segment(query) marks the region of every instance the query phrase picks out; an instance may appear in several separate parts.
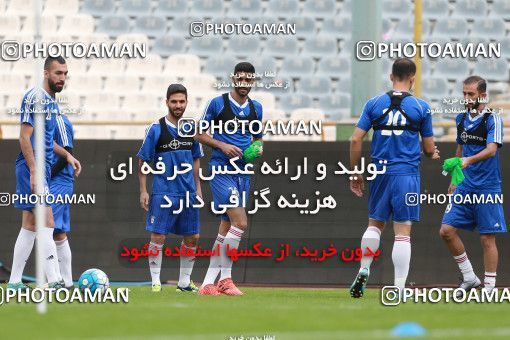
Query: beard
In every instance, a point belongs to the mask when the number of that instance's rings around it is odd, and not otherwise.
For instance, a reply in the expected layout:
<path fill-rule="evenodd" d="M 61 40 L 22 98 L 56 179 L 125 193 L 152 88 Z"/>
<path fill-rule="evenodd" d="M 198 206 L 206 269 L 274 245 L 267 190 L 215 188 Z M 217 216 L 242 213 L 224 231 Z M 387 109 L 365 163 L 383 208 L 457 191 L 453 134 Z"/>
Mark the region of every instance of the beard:
<path fill-rule="evenodd" d="M 61 83 L 61 87 L 56 83 L 48 79 L 48 85 L 51 91 L 55 92 L 53 93 L 58 93 L 62 91 L 64 83 Z"/>
<path fill-rule="evenodd" d="M 242 87 L 237 87 L 236 86 L 235 91 L 240 97 L 244 97 L 248 95 L 251 89 L 252 88 L 246 87 L 248 88 Z M 242 94 L 241 92 L 242 90 Z"/>
<path fill-rule="evenodd" d="M 178 118 L 182 117 L 185 110 L 183 108 L 182 111 L 177 110 L 173 110 L 169 108 L 168 110 L 169 110 L 170 115 L 176 118 Z"/>

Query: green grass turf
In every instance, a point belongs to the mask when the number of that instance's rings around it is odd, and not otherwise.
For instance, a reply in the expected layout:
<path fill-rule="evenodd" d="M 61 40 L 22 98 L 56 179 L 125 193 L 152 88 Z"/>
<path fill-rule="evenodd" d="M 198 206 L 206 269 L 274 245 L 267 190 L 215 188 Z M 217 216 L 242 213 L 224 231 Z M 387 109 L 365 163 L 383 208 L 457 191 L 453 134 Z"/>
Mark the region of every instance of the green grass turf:
<path fill-rule="evenodd" d="M 274 335 L 276 339 L 349 339 L 390 338 L 392 328 L 400 322 L 407 321 L 417 322 L 427 329 L 429 338 L 451 338 L 474 339 L 490 337 L 510 337 L 510 322 L 508 318 L 508 304 L 454 304 L 419 304 L 409 303 L 395 307 L 385 307 L 380 302 L 379 289 L 369 289 L 361 300 L 349 298 L 347 289 L 259 288 L 241 288 L 246 293 L 243 297 L 215 296 L 199 296 L 175 292 L 175 287 L 164 286 L 161 293 L 152 293 L 149 287 L 130 287 L 129 304 L 55 304 L 49 304 L 47 315 L 38 315 L 34 304 L 21 304 L 11 303 L 0 306 L 0 338 L 10 338 L 14 336 L 21 339 L 42 338 L 51 339 L 68 338 L 177 339 L 227 339 L 231 336 L 255 336 Z"/>

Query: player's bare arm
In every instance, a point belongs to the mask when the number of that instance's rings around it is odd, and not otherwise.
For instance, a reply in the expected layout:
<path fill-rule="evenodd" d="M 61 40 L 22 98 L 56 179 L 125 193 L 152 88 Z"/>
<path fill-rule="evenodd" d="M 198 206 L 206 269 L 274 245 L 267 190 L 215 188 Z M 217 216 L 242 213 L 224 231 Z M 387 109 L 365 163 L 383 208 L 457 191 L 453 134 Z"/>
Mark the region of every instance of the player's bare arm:
<path fill-rule="evenodd" d="M 75 176 L 78 177 L 81 172 L 81 165 L 79 161 L 69 152 L 64 148 L 59 145 L 55 142 L 54 143 L 54 152 L 58 155 L 66 160 L 72 166 L 75 171 Z"/>
<path fill-rule="evenodd" d="M 487 159 L 494 156 L 496 153 L 498 148 L 497 143 L 489 143 L 484 150 L 483 150 L 477 154 L 474 155 L 469 157 L 463 157 L 462 160 L 462 169 L 464 169 L 470 165 Z"/>
<path fill-rule="evenodd" d="M 422 138 L 423 150 L 424 154 L 429 158 L 433 160 L 439 160 L 440 158 L 440 153 L 437 147 L 434 142 L 434 138 L 432 137 L 424 137 Z"/>
<path fill-rule="evenodd" d="M 20 142 L 21 152 L 22 152 L 30 172 L 30 183 L 31 191 L 35 193 L 35 167 L 36 169 L 34 153 L 31 142 L 31 137 L 34 130 L 32 126 L 28 124 L 21 124 L 20 136 L 19 140 Z"/>
<path fill-rule="evenodd" d="M 138 162 L 138 177 L 139 181 L 140 197 L 140 205 L 143 210 L 148 211 L 149 195 L 146 188 L 146 183 L 147 175 L 142 173 L 141 169 L 144 162 L 143 161 L 139 159 Z"/>
<path fill-rule="evenodd" d="M 362 129 L 356 127 L 353 134 L 351 138 L 350 149 L 350 161 L 351 169 L 360 164 L 363 140 L 367 132 Z M 362 175 L 357 175 L 355 181 L 354 179 L 350 181 L 350 189 L 356 196 L 361 197 L 363 196 L 364 186 L 364 181 Z"/>
<path fill-rule="evenodd" d="M 193 174 L 194 180 L 196 187 L 196 192 L 199 197 L 203 198 L 200 179 L 199 173 L 200 167 L 200 160 L 199 158 L 195 158 L 193 161 Z"/>
<path fill-rule="evenodd" d="M 236 157 L 242 157 L 243 153 L 241 149 L 233 145 L 216 140 L 206 133 L 198 134 L 195 138 L 200 143 L 210 146 L 210 147 L 219 149 L 225 154 L 231 158 Z"/>

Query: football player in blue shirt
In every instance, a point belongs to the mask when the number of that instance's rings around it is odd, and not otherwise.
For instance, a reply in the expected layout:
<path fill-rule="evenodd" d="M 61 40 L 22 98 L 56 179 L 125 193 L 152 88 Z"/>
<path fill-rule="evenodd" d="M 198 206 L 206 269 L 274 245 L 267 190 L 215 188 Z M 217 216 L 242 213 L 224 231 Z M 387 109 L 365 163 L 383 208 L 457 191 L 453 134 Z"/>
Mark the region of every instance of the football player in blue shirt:
<path fill-rule="evenodd" d="M 40 101 L 42 112 L 45 116 L 45 176 L 44 192 L 48 194 L 51 174 L 51 166 L 53 162 L 54 152 L 65 159 L 73 168 L 76 177 L 81 171 L 81 165 L 70 153 L 54 142 L 54 135 L 57 122 L 56 118 L 60 111 L 54 95 L 62 91 L 68 72 L 65 60 L 61 57 L 48 57 L 44 64 L 44 79 L 42 87 L 34 87 L 24 95 L 21 106 L 20 152 L 16 160 L 16 194 L 24 199 L 20 199 L 15 202 L 15 207 L 22 210 L 22 226 L 14 247 L 12 270 L 7 288 L 20 290 L 29 288 L 20 281 L 24 268 L 32 250 L 36 235 L 35 226 L 34 201 L 25 199 L 36 191 L 36 163 L 34 153 L 34 131 L 36 102 Z M 55 270 L 57 258 L 56 246 L 53 239 L 54 223 L 52 208 L 48 205 L 45 212 L 46 226 L 41 231 L 41 243 L 44 260 L 44 266 L 49 287 L 60 288 L 59 276 Z"/>
<path fill-rule="evenodd" d="M 232 268 L 232 259 L 226 255 L 227 244 L 229 249 L 238 248 L 242 236 L 247 226 L 247 218 L 243 198 L 247 200 L 250 188 L 250 175 L 242 174 L 216 174 L 211 180 L 210 184 L 215 207 L 231 203 L 231 196 L 237 196 L 240 203 L 238 207 L 228 208 L 225 213 L 221 215 L 219 230 L 213 249 L 220 246 L 220 256 L 211 257 L 208 270 L 199 292 L 202 295 L 240 295 L 244 294 L 233 283 L 231 274 Z M 247 97 L 255 81 L 255 68 L 251 63 L 241 62 L 235 66 L 232 80 L 235 85 L 233 91 L 214 98 L 208 103 L 202 119 L 208 122 L 229 125 L 225 122 L 234 122 L 247 125 L 254 120 L 262 121 L 262 104 Z M 205 133 L 198 133 L 197 138 L 200 142 L 213 148 L 209 166 L 227 166 L 230 171 L 234 168 L 230 163 L 230 158 L 239 157 L 235 164 L 241 169 L 245 169 L 246 163 L 243 158 L 243 152 L 256 140 L 262 141 L 263 134 L 252 135 L 247 127 L 244 131 L 241 127 L 232 134 L 224 132 L 213 131 L 212 137 Z M 220 278 L 217 286 L 213 283 L 221 272 Z"/>
<path fill-rule="evenodd" d="M 420 170 L 421 150 L 420 135 L 425 155 L 433 159 L 439 159 L 439 153 L 434 144 L 431 113 L 428 104 L 410 93 L 415 79 L 416 67 L 412 60 L 403 58 L 394 62 L 390 78 L 393 84 L 393 90 L 368 100 L 364 108 L 351 139 L 350 153 L 351 167 L 353 168 L 360 165 L 363 138 L 371 128 L 374 129 L 371 146 L 371 159 L 380 171 L 384 165 L 386 169 L 385 174 L 380 174 L 370 183 L 369 194 L 369 213 L 368 226 L 361 240 L 363 256 L 360 262 L 360 269 L 350 289 L 351 297 L 358 298 L 363 295 L 370 271 L 373 255 L 366 251 L 368 246 L 375 253 L 379 247 L 381 233 L 390 217 L 393 221 L 395 237 L 392 258 L 395 270 L 394 285 L 403 290 L 408 275 L 411 252 L 410 234 L 412 222 L 419 221 L 419 202 L 410 199 L 410 195 L 417 199 L 420 192 Z M 352 192 L 359 197 L 363 196 L 364 184 L 363 177 L 356 174 L 350 183 Z"/>
<path fill-rule="evenodd" d="M 191 137 L 182 137 L 178 130 L 178 121 L 184 114 L 187 104 L 187 90 L 182 84 L 172 84 L 167 88 L 166 103 L 168 110 L 168 114 L 160 119 L 149 127 L 142 145 L 138 153 L 139 165 L 140 203 L 142 208 L 147 211 L 146 229 L 152 233 L 149 248 L 149 265 L 152 281 L 152 291 L 157 292 L 161 291 L 160 273 L 161 269 L 163 244 L 168 233 L 182 235 L 179 281 L 176 288 L 177 292 L 191 292 L 195 293 L 199 290 L 190 279 L 195 257 L 182 254 L 186 252 L 195 253 L 200 232 L 199 209 L 191 206 L 197 204 L 197 195 L 202 197 L 199 174 L 200 159 L 204 154 L 200 144 Z M 147 175 L 142 173 L 142 167 L 145 162 L 150 163 L 164 162 L 164 173 L 153 174 L 152 191 L 150 197 L 147 191 L 146 184 Z M 161 207 L 171 201 L 171 207 Z M 183 171 L 190 166 L 192 171 Z M 183 172 L 175 175 L 174 170 Z M 189 202 L 185 201 L 189 194 Z M 171 180 L 167 177 L 176 177 Z"/>
<path fill-rule="evenodd" d="M 453 199 L 447 206 L 442 222 L 440 234 L 457 263 L 463 275 L 463 281 L 459 287 L 465 290 L 477 287 L 481 284 L 480 279 L 476 276 L 457 231 L 461 229 L 472 231 L 478 229 L 484 254 L 485 278 L 483 287 L 489 291 L 495 288 L 498 257 L 498 252 L 496 244 L 496 234 L 507 232 L 502 203 L 494 202 L 496 196 L 501 195 L 501 176 L 499 160 L 499 150 L 503 142 L 503 123 L 501 117 L 496 113 L 487 108 L 483 102 L 487 95 L 487 82 L 479 76 L 471 76 L 463 81 L 463 92 L 464 98 L 469 101 L 465 105 L 467 111 L 456 116 L 457 132 L 457 144 L 456 157 L 462 157 L 462 167 L 465 178 L 458 187 L 450 186 L 449 192 L 463 199 L 469 196 L 473 199 L 476 195 L 487 198 L 486 202 L 471 203 L 462 201 L 458 205 Z M 493 201 L 488 200 L 490 195 Z"/>
<path fill-rule="evenodd" d="M 54 234 L 53 236 L 56 246 L 58 260 L 57 273 L 63 281 L 65 286 L 69 288 L 73 286 L 72 271 L 72 255 L 66 232 L 67 234 L 70 230 L 70 204 L 62 203 L 53 203 L 52 208 L 55 223 Z M 55 154 L 51 172 L 50 191 L 55 197 L 60 196 L 61 198 L 73 196 L 74 180 L 74 169 L 65 159 Z M 57 125 L 54 138 L 56 143 L 71 154 L 73 154 L 73 139 L 74 135 L 72 123 L 65 114 L 60 114 L 56 116 Z"/>

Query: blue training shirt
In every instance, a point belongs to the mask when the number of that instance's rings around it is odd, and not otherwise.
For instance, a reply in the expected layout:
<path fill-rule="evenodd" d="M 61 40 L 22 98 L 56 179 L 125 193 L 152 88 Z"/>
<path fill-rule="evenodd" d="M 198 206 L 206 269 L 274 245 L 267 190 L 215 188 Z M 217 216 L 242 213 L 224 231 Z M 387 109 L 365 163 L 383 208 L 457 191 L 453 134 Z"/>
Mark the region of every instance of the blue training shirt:
<path fill-rule="evenodd" d="M 72 149 L 73 147 L 73 140 L 74 136 L 73 127 L 70 121 L 67 116 L 63 114 L 56 115 L 57 128 L 55 128 L 54 139 L 57 144 L 63 148 L 68 147 Z M 55 175 L 51 180 L 59 184 L 64 185 L 73 184 L 74 180 L 74 170 L 71 164 L 67 164 L 64 168 Z M 60 156 L 54 153 L 54 156 L 52 166 L 57 162 Z"/>
<path fill-rule="evenodd" d="M 429 105 L 424 101 L 413 96 L 404 97 L 401 103 L 401 107 L 419 128 L 419 133 L 414 131 L 406 130 L 375 130 L 373 134 L 371 146 L 371 152 L 372 162 L 376 164 L 379 170 L 382 166 L 379 162 L 381 160 L 386 160 L 386 174 L 395 175 L 418 175 L 421 156 L 421 145 L 419 135 L 422 137 L 433 137 L 432 120 Z M 365 131 L 369 131 L 373 126 L 373 121 L 383 115 L 385 111 L 389 108 L 391 103 L 389 95 L 385 93 L 368 100 L 364 107 L 362 114 L 356 126 Z M 381 122 L 384 125 L 410 125 L 406 118 L 396 109 Z"/>
<path fill-rule="evenodd" d="M 212 138 L 238 147 L 243 151 L 250 146 L 253 138 L 262 138 L 264 134 L 251 135 L 248 128 L 243 135 L 241 129 L 239 129 L 233 134 L 221 133 L 213 132 Z M 224 102 L 221 95 L 210 100 L 201 119 L 211 123 L 221 112 L 224 106 Z M 231 96 L 229 92 L 229 101 L 231 109 L 235 116 L 241 118 L 248 117 L 250 113 L 250 108 L 248 100 L 242 105 L 239 105 Z M 225 154 L 219 149 L 214 148 L 209 163 L 211 165 L 224 165 L 229 164 L 230 157 Z M 262 106 L 259 102 L 252 100 L 256 113 L 257 120 L 262 122 L 263 112 Z M 235 163 L 242 169 L 246 164 L 242 158 L 242 157 Z"/>
<path fill-rule="evenodd" d="M 155 174 L 153 177 L 152 194 L 165 194 L 175 196 L 185 196 L 187 191 L 191 194 L 196 194 L 196 187 L 193 175 L 193 171 L 189 171 L 183 174 L 177 175 L 173 181 L 166 178 L 174 174 L 174 166 L 177 166 L 177 170 L 182 170 L 185 168 L 180 164 L 189 164 L 193 165 L 193 160 L 204 156 L 201 144 L 194 140 L 191 150 L 179 150 L 164 152 L 157 152 L 156 148 L 161 132 L 161 127 L 158 120 L 148 128 L 142 145 L 137 155 L 139 159 L 153 165 L 152 168 L 156 169 L 155 165 L 160 156 L 165 165 L 165 174 Z M 178 138 L 178 134 L 177 127 L 165 118 L 166 124 L 172 137 Z"/>
<path fill-rule="evenodd" d="M 487 139 L 486 144 L 493 143 L 497 143 L 498 149 L 494 156 L 482 161 L 470 165 L 463 170 L 465 177 L 464 181 L 458 187 L 470 191 L 484 191 L 501 192 L 501 175 L 499 161 L 499 149 L 502 145 L 503 141 L 503 122 L 499 114 L 493 113 L 487 118 Z M 468 132 L 476 129 L 482 121 L 482 118 L 487 109 L 474 118 L 467 114 L 464 123 L 464 127 Z M 462 144 L 462 157 L 470 157 L 484 150 L 487 146 L 470 144 Z M 457 126 L 460 122 L 463 114 L 459 114 L 456 118 Z M 456 143 L 460 144 L 459 136 Z"/>
<path fill-rule="evenodd" d="M 45 159 L 46 167 L 51 167 L 54 155 L 54 133 L 57 123 L 56 116 L 61 112 L 57 103 L 42 87 L 34 87 L 24 94 L 21 105 L 20 124 L 28 124 L 35 128 L 35 118 L 34 114 L 36 108 L 35 104 L 38 97 L 41 98 L 42 107 L 41 108 L 45 116 L 45 136 L 44 140 L 45 144 Z M 25 159 L 21 151 L 17 157 L 15 164 L 26 163 Z M 31 142 L 35 157 L 35 130 L 31 137 Z"/>

